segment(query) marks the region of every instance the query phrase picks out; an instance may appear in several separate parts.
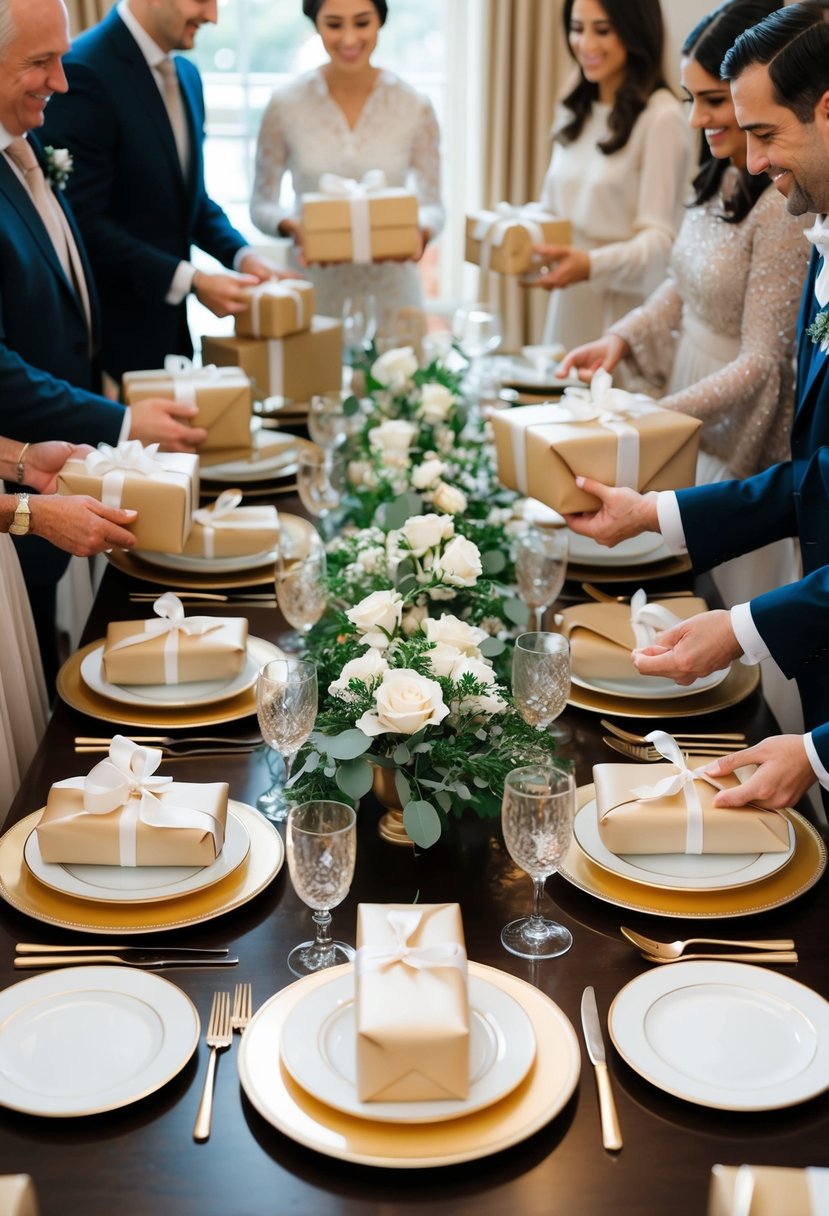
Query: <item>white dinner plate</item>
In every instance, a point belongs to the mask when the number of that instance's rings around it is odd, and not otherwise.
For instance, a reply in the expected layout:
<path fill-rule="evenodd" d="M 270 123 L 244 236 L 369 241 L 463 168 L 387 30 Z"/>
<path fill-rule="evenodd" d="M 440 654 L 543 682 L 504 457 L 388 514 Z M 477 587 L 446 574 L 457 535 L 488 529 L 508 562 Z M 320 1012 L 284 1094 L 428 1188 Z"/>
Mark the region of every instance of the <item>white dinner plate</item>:
<path fill-rule="evenodd" d="M 352 971 L 323 988 L 310 992 L 296 1006 L 286 1021 L 280 1041 L 283 1064 L 296 1081 L 316 1099 L 345 1113 L 372 1120 L 397 1123 L 426 1123 L 455 1119 L 489 1106 L 510 1092 L 526 1077 L 536 1055 L 536 1041 L 531 1021 L 518 1003 L 509 995 L 482 978 L 469 977 L 470 1019 L 470 1086 L 468 1098 L 412 1102 L 362 1102 L 357 1098 L 354 1002 L 354 976 Z"/>
<path fill-rule="evenodd" d="M 664 544 L 661 534 L 648 532 L 626 539 L 612 548 L 600 544 L 592 538 L 570 531 L 569 536 L 569 559 L 572 563 L 595 566 L 621 567 L 632 564 L 639 565 L 663 561 L 671 557 L 671 553 Z"/>
<path fill-rule="evenodd" d="M 275 562 L 279 550 L 273 549 L 252 554 L 230 557 L 221 557 L 211 558 L 181 554 L 172 554 L 134 550 L 133 555 L 146 563 L 166 569 L 187 572 L 217 574 L 251 570 Z"/>
<path fill-rule="evenodd" d="M 694 695 L 716 687 L 724 681 L 729 673 L 730 667 L 700 678 L 688 685 L 681 685 L 664 677 L 635 674 L 626 679 L 602 679 L 594 678 L 589 681 L 573 672 L 571 678 L 574 685 L 591 691 L 629 698 L 650 699 L 656 700 L 673 699 Z"/>
<path fill-rule="evenodd" d="M 248 831 L 238 817 L 228 811 L 225 840 L 221 853 L 212 864 L 205 866 L 116 866 L 67 863 L 50 863 L 43 861 L 35 829 L 28 837 L 24 849 L 24 859 L 31 873 L 44 885 L 76 898 L 111 903 L 141 903 L 174 898 L 206 889 L 231 874 L 246 859 L 250 846 Z"/>
<path fill-rule="evenodd" d="M 245 663 L 237 675 L 215 680 L 163 685 L 116 685 L 105 680 L 103 673 L 102 657 L 105 643 L 103 642 L 85 656 L 80 665 L 80 673 L 84 684 L 93 691 L 121 704 L 136 706 L 189 706 L 205 703 L 216 703 L 229 699 L 250 688 L 255 684 L 259 669 L 267 659 L 279 656 L 270 654 L 272 644 L 249 638 Z M 269 647 L 266 655 L 263 650 L 264 645 Z"/>
<path fill-rule="evenodd" d="M 604 845 L 599 834 L 596 800 L 591 800 L 577 814 L 574 821 L 574 835 L 579 846 L 590 859 L 605 870 L 636 882 L 661 888 L 713 891 L 730 889 L 756 882 L 775 873 L 789 862 L 794 850 L 795 837 L 793 825 L 788 822 L 789 848 L 785 852 L 740 854 L 639 854 L 615 855 Z"/>
<path fill-rule="evenodd" d="M 200 481 L 205 482 L 223 482 L 229 479 L 242 482 L 256 481 L 276 473 L 286 477 L 295 471 L 299 441 L 294 434 L 264 428 L 252 430 L 252 455 L 248 458 L 200 467 Z"/>
<path fill-rule="evenodd" d="M 715 961 L 690 961 L 659 967 L 635 978 L 618 993 L 609 1011 L 609 1030 L 616 1048 L 630 1066 L 654 1085 L 682 1099 L 712 1108 L 739 1111 L 777 1110 L 806 1100 L 829 1088 L 829 1003 L 812 990 L 786 976 L 755 966 Z"/>
<path fill-rule="evenodd" d="M 14 984 L 0 992 L 0 1105 L 14 1110 L 45 1117 L 85 1116 L 126 1106 L 161 1088 L 184 1067 L 198 1045 L 199 1015 L 189 998 L 176 986 L 160 976 L 127 967 L 80 966 L 43 973 Z"/>

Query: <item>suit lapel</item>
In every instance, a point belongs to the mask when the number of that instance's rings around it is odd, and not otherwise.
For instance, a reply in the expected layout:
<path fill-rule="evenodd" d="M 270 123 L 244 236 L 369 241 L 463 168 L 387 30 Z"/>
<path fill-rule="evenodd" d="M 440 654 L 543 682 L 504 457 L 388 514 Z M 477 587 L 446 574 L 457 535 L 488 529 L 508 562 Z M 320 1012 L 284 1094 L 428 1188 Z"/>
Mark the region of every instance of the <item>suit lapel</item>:
<path fill-rule="evenodd" d="M 64 285 L 76 307 L 82 308 L 74 288 L 67 278 L 55 247 L 29 194 L 12 169 L 5 156 L 0 156 L 0 189 L 17 212 L 23 222 L 29 230 L 53 271 Z"/>
<path fill-rule="evenodd" d="M 816 386 L 822 384 L 825 375 L 829 354 L 821 350 L 817 344 L 813 343 L 807 332 L 820 309 L 814 294 L 814 285 L 818 272 L 820 257 L 816 249 L 812 255 L 809 271 L 804 288 L 803 303 L 799 320 L 798 373 L 798 412 L 803 408 Z"/>
<path fill-rule="evenodd" d="M 189 169 L 186 180 L 188 203 L 191 211 L 195 208 L 197 199 L 196 183 L 201 180 L 203 171 L 202 160 L 202 129 L 200 115 L 200 102 L 194 74 L 185 70 L 183 62 L 176 56 L 175 61 L 188 127 L 190 155 Z"/>

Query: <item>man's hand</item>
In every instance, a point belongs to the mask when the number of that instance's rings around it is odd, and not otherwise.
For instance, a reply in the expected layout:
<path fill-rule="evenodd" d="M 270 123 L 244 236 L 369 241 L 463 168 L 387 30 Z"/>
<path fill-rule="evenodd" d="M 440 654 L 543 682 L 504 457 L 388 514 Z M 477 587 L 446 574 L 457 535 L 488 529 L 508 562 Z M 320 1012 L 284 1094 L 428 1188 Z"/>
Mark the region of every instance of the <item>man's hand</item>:
<path fill-rule="evenodd" d="M 590 258 L 586 251 L 563 245 L 539 245 L 534 247 L 534 252 L 545 264 L 551 267 L 547 273 L 541 275 L 528 286 L 540 287 L 549 291 L 566 287 L 570 285 L 590 278 Z"/>
<path fill-rule="evenodd" d="M 78 556 L 86 557 L 115 548 L 131 548 L 135 543 L 135 537 L 125 528 L 136 519 L 137 511 L 107 507 L 93 498 L 77 495 L 62 496 L 50 495 L 30 499 L 31 521 L 31 532 L 44 538 L 61 549 Z"/>
<path fill-rule="evenodd" d="M 578 370 L 583 379 L 590 379 L 597 370 L 603 369 L 611 373 L 621 360 L 630 354 L 630 346 L 620 335 L 610 333 L 593 342 L 575 348 L 566 354 L 559 367 L 559 376 L 564 377 L 574 369 Z"/>
<path fill-rule="evenodd" d="M 729 612 L 722 610 L 714 610 L 694 616 L 656 635 L 652 646 L 632 651 L 632 661 L 642 675 L 666 677 L 681 685 L 688 685 L 699 678 L 728 667 L 731 661 L 742 655 L 743 651 L 734 633 Z"/>
<path fill-rule="evenodd" d="M 208 274 L 198 270 L 193 278 L 192 289 L 201 303 L 218 317 L 238 314 L 249 306 L 248 289 L 256 286 L 260 279 L 251 274 L 234 274 L 228 273 Z"/>
<path fill-rule="evenodd" d="M 163 398 L 148 398 L 131 405 L 131 422 L 129 438 L 139 440 L 145 444 L 158 442 L 164 451 L 195 453 L 207 437 L 207 431 L 203 428 L 190 425 L 190 420 L 197 416 L 199 410 L 194 404 Z"/>
<path fill-rule="evenodd" d="M 42 494 L 50 494 L 54 493 L 59 472 L 69 458 L 82 458 L 93 449 L 88 445 L 77 445 L 63 441 L 49 441 L 31 444 L 25 453 L 25 482 Z"/>
<path fill-rule="evenodd" d="M 284 270 L 279 268 L 271 261 L 256 254 L 249 253 L 242 258 L 239 264 L 239 269 L 243 274 L 251 276 L 259 282 L 265 282 L 270 280 L 291 279 L 300 277 L 295 270 Z"/>
<path fill-rule="evenodd" d="M 741 807 L 753 802 L 775 809 L 794 805 L 817 779 L 806 753 L 803 735 L 781 735 L 767 738 L 757 745 L 721 758 L 706 767 L 706 772 L 715 778 L 730 774 L 743 765 L 758 765 L 755 773 L 736 788 L 716 793 L 713 805 L 721 807 Z"/>
<path fill-rule="evenodd" d="M 628 538 L 649 531 L 659 531 L 655 491 L 644 495 L 627 488 L 608 487 L 591 478 L 577 477 L 576 484 L 587 493 L 600 499 L 601 505 L 598 511 L 564 515 L 567 526 L 576 533 L 591 537 L 601 544 L 611 547 Z"/>

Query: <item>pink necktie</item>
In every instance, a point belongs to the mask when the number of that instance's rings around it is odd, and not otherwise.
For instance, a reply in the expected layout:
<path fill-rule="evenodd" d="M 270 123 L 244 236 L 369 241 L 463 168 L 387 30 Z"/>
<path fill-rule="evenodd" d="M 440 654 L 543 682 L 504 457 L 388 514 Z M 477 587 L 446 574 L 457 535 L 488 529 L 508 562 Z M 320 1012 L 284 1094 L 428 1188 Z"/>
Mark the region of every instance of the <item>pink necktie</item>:
<path fill-rule="evenodd" d="M 177 72 L 174 61 L 167 56 L 157 64 L 157 69 L 162 77 L 164 89 L 164 100 L 176 145 L 182 170 L 186 173 L 188 164 L 189 152 L 188 132 Z"/>

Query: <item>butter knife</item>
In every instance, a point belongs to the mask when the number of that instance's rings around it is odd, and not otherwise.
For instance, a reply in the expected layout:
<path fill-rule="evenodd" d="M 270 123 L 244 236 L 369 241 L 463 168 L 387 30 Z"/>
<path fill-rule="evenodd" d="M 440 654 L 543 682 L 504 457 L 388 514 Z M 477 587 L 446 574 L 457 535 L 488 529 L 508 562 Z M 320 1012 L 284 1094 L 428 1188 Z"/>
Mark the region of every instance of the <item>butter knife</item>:
<path fill-rule="evenodd" d="M 159 951 L 148 955 L 99 954 L 17 955 L 14 960 L 14 968 L 28 970 L 58 968 L 73 966 L 108 965 L 129 967 L 148 970 L 161 970 L 169 968 L 202 968 L 229 967 L 238 965 L 239 959 L 235 957 L 169 955 Z"/>
<path fill-rule="evenodd" d="M 229 947 L 201 947 L 159 946 L 139 944 L 124 944 L 106 942 L 89 944 L 53 945 L 37 943 L 17 943 L 14 950 L 18 954 L 56 954 L 60 953 L 75 954 L 86 952 L 103 953 L 107 952 L 153 954 L 159 955 L 176 954 L 202 956 L 216 955 L 225 956 L 229 954 Z"/>
<path fill-rule="evenodd" d="M 606 1149 L 617 1151 L 622 1148 L 623 1143 L 606 1061 L 606 1056 L 594 987 L 590 986 L 584 990 L 581 1005 L 581 1015 L 583 1031 L 588 1054 L 594 1067 L 600 1106 L 603 1145 Z"/>

